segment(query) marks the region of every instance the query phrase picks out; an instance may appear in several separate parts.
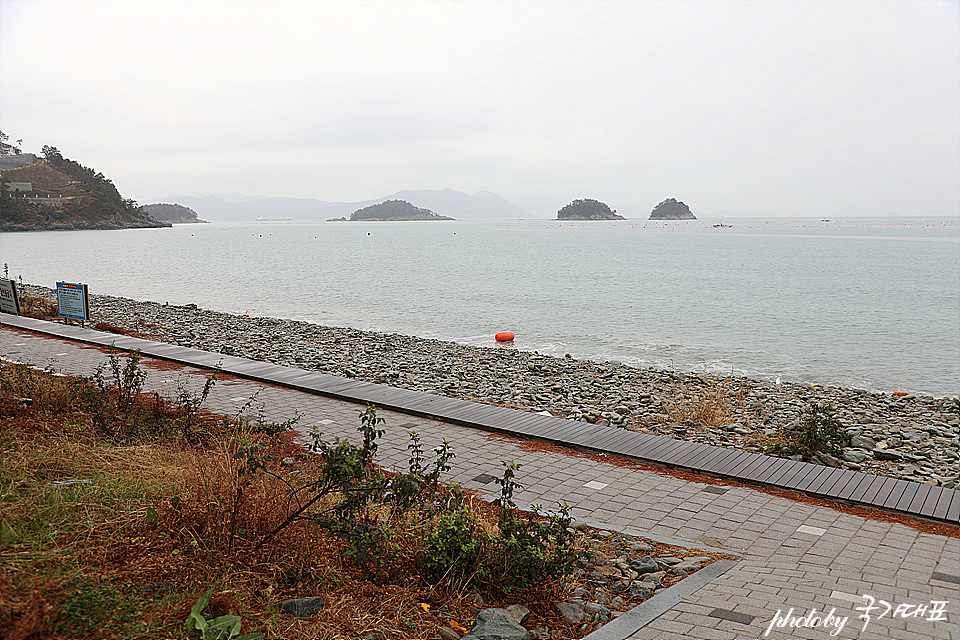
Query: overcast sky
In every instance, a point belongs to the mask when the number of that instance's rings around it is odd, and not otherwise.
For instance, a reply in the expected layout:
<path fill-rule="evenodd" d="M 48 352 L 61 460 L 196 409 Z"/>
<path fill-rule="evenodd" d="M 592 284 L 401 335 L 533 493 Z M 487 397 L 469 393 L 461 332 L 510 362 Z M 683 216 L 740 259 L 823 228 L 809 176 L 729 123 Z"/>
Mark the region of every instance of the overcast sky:
<path fill-rule="evenodd" d="M 564 203 L 575 198 L 598 198 L 628 217 L 645 217 L 662 198 L 676 197 L 700 213 L 790 216 L 958 215 L 960 204 L 960 2 L 954 1 L 708 2 L 366 2 L 199 0 L 176 1 L 0 0 L 0 128 L 30 153 L 48 145 L 112 178 L 124 196 L 146 203 L 172 194 L 236 193 L 359 202 L 406 189 L 490 190 L 509 199 L 540 193 Z"/>

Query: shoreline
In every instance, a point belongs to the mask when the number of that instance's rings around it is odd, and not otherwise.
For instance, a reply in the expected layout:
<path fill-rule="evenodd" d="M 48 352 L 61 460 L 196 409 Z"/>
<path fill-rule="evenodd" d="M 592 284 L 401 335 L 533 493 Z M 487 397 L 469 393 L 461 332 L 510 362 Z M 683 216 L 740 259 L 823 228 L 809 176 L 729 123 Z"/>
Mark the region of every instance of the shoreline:
<path fill-rule="evenodd" d="M 850 441 L 839 458 L 825 457 L 815 461 L 860 471 L 948 487 L 960 487 L 960 399 L 893 395 L 841 387 L 770 382 L 738 377 L 724 377 L 636 367 L 620 363 L 561 358 L 513 349 L 469 346 L 433 339 L 316 325 L 300 321 L 245 316 L 205 310 L 194 305 L 176 306 L 96 294 L 90 296 L 91 323 L 103 322 L 173 344 L 430 393 L 628 429 L 661 436 L 759 453 L 780 430 L 798 426 L 804 409 L 813 403 L 832 405 Z M 22 294 L 55 299 L 54 290 L 34 285 L 23 285 Z"/>

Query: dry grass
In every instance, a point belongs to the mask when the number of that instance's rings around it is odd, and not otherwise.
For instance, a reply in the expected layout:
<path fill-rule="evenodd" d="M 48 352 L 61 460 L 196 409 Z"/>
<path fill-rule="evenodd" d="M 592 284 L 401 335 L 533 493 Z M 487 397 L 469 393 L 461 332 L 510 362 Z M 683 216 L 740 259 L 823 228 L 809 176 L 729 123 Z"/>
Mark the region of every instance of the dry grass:
<path fill-rule="evenodd" d="M 701 385 L 686 383 L 678 386 L 665 402 L 667 414 L 674 422 L 696 424 L 713 427 L 727 425 L 738 421 L 746 408 L 745 400 L 749 392 L 744 381 L 730 376 L 722 378 L 714 374 Z"/>
<path fill-rule="evenodd" d="M 25 296 L 19 296 L 19 301 L 21 314 L 42 319 L 58 317 L 58 306 L 56 302 L 40 296 L 23 295 Z"/>

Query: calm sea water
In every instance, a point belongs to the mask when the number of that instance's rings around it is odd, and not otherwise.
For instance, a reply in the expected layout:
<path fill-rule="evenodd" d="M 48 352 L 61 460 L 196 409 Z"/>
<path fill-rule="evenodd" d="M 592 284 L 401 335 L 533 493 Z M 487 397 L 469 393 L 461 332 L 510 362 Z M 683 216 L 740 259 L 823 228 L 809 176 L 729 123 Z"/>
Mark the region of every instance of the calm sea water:
<path fill-rule="evenodd" d="M 184 225 L 162 230 L 91 231 L 0 234 L 0 261 L 9 265 L 10 276 L 51 287 L 59 280 L 87 283 L 91 292 L 176 304 L 195 303 L 204 308 L 494 346 L 493 334 L 504 329 L 516 332 L 515 348 L 561 356 L 619 361 L 632 364 L 880 390 L 955 395 L 960 391 L 960 226 L 957 219 L 892 219 L 832 221 L 767 219 L 726 221 L 733 228 L 713 228 L 709 222 L 591 222 L 521 221 L 365 223 L 251 223 Z"/>

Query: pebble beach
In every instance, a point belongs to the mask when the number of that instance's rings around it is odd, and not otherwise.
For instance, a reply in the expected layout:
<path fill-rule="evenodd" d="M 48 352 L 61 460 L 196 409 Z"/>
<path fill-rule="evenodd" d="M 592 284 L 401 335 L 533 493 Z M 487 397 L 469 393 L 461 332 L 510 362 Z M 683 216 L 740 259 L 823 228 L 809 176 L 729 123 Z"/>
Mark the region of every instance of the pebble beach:
<path fill-rule="evenodd" d="M 468 346 L 449 342 L 265 317 L 249 317 L 202 309 L 196 305 L 175 306 L 102 295 L 90 295 L 91 323 L 106 323 L 163 342 L 425 392 L 572 419 L 695 442 L 762 453 L 780 435 L 797 427 L 811 405 L 830 405 L 848 440 L 838 456 L 822 455 L 811 461 L 950 488 L 960 486 L 960 398 L 901 395 L 830 386 L 771 383 L 739 377 L 708 376 L 679 371 L 638 368 L 615 362 L 598 362 L 522 351 L 491 340 L 491 347 Z M 56 299 L 53 289 L 25 284 L 20 294 Z"/>

